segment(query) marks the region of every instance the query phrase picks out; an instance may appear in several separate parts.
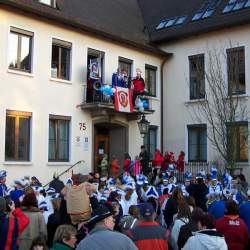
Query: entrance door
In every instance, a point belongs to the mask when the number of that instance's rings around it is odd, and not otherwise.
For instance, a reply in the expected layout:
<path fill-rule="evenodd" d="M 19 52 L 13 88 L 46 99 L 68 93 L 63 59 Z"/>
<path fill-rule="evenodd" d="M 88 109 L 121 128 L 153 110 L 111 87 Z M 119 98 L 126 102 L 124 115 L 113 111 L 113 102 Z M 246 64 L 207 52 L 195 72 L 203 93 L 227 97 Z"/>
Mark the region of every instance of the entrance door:
<path fill-rule="evenodd" d="M 102 160 L 104 154 L 108 154 L 107 155 L 109 158 L 109 143 L 110 139 L 109 135 L 96 135 L 95 138 L 95 170 L 97 170 L 101 160 Z"/>

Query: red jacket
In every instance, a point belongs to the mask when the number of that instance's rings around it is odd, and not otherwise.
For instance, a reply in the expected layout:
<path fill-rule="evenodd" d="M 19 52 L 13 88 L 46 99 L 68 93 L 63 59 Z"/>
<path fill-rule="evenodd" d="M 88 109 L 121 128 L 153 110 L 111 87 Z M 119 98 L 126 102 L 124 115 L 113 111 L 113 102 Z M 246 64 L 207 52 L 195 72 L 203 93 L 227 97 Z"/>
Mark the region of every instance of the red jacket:
<path fill-rule="evenodd" d="M 185 163 L 184 165 L 185 154 L 180 153 L 179 157 L 178 155 L 177 166 L 177 170 L 181 171 L 179 172 L 184 172 L 184 167 Z"/>
<path fill-rule="evenodd" d="M 29 218 L 18 208 L 16 208 L 12 213 L 13 214 L 9 216 L 1 214 L 0 218 L 1 220 L 0 249 L 7 250 L 18 249 L 18 238 L 23 231 L 29 223 Z"/>
<path fill-rule="evenodd" d="M 248 230 L 246 225 L 245 222 L 236 215 L 227 215 L 222 218 L 218 219 L 216 222 L 216 228 L 218 232 L 222 233 L 225 237 L 226 242 L 228 246 L 228 250 L 245 250 L 248 243 Z"/>
<path fill-rule="evenodd" d="M 136 227 L 132 229 L 127 232 L 127 235 L 132 239 L 139 250 L 168 250 L 167 233 L 167 231 L 156 222 L 151 222 L 141 221 Z"/>
<path fill-rule="evenodd" d="M 123 171 L 126 172 L 130 172 L 130 168 L 131 160 L 129 159 L 124 159 L 123 162 Z"/>
<path fill-rule="evenodd" d="M 139 78 L 135 78 L 133 81 L 134 88 L 134 92 L 137 93 L 143 93 L 144 91 L 145 85 L 144 80 L 143 78 L 137 79 Z"/>

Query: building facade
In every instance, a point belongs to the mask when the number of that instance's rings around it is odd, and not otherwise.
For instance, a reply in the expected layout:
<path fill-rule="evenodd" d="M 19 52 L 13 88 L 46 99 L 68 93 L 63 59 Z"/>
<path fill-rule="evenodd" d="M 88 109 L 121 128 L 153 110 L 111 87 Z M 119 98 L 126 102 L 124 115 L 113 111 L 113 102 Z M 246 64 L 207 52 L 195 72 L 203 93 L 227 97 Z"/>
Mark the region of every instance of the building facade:
<path fill-rule="evenodd" d="M 160 71 L 162 59 L 159 55 L 141 49 L 93 36 L 89 33 L 53 22 L 7 7 L 2 7 L 0 13 L 1 37 L 0 41 L 1 55 L 0 65 L 1 73 L 1 95 L 0 152 L 1 169 L 7 170 L 9 182 L 24 175 L 38 176 L 44 184 L 52 177 L 54 172 L 60 173 L 77 162 L 84 160 L 74 168 L 74 172 L 80 172 L 84 174 L 97 169 L 99 157 L 106 153 L 110 159 L 115 154 L 121 164 L 125 152 L 129 153 L 133 159 L 140 151 L 140 146 L 143 142 L 137 123 L 140 113 L 135 111 L 131 114 L 114 111 L 113 104 L 103 102 L 103 100 L 87 100 L 87 85 L 89 62 L 90 58 L 101 57 L 103 83 L 112 84 L 112 74 L 119 68 L 128 67 L 132 76 L 136 76 L 136 68 L 140 68 L 152 95 L 149 101 L 152 112 L 148 112 L 147 119 L 151 122 L 149 144 L 152 150 L 160 145 Z M 98 107 L 100 103 L 104 106 Z"/>

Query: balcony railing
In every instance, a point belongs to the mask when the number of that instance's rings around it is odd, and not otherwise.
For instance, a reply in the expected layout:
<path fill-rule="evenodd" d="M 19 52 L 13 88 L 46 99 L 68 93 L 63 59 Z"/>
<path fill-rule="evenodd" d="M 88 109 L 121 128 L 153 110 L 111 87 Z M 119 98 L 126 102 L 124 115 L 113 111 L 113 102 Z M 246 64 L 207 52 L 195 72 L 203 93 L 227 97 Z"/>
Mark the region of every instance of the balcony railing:
<path fill-rule="evenodd" d="M 84 86 L 83 93 L 83 99 L 81 105 L 80 105 L 82 109 L 88 109 L 93 110 L 98 108 L 99 109 L 107 109 L 110 111 L 116 112 L 114 109 L 114 97 L 103 94 L 100 90 L 87 88 L 87 86 Z M 141 100 L 146 100 L 147 104 L 147 106 L 144 110 L 144 114 L 149 114 L 154 112 L 154 110 L 152 110 L 152 100 L 147 96 L 141 96 Z M 138 114 L 142 112 L 138 109 L 138 108 L 134 106 L 134 112 L 131 114 Z"/>

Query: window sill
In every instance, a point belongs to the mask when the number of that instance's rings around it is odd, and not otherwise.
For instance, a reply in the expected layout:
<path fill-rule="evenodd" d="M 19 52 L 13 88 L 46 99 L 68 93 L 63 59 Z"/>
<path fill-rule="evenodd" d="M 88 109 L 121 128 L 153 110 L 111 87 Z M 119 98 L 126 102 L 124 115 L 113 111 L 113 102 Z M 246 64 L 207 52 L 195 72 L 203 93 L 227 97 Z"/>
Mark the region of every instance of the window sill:
<path fill-rule="evenodd" d="M 4 160 L 3 165 L 20 165 L 27 166 L 31 166 L 34 164 L 31 162 L 26 161 L 28 162 L 24 162 L 20 161 L 22 162 L 18 161 L 5 161 Z"/>
<path fill-rule="evenodd" d="M 70 166 L 73 164 L 70 162 L 47 162 L 47 166 Z"/>
<path fill-rule="evenodd" d="M 58 78 L 52 78 L 51 76 L 50 81 L 55 82 L 62 83 L 70 85 L 72 85 L 72 81 L 60 79 Z"/>
<path fill-rule="evenodd" d="M 7 72 L 13 74 L 21 75 L 30 77 L 34 77 L 34 74 L 30 73 L 17 70 L 8 69 Z"/>
<path fill-rule="evenodd" d="M 189 100 L 185 102 L 186 105 L 190 104 L 197 103 L 205 102 L 207 100 L 204 98 L 200 99 L 197 99 Z"/>
<path fill-rule="evenodd" d="M 249 95 L 247 94 L 236 94 L 231 96 L 233 97 L 231 98 L 243 98 L 241 99 L 245 98 L 248 99 L 249 97 Z M 228 100 L 230 97 L 227 97 Z"/>

